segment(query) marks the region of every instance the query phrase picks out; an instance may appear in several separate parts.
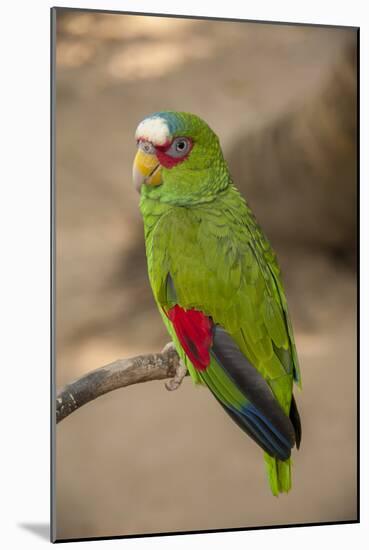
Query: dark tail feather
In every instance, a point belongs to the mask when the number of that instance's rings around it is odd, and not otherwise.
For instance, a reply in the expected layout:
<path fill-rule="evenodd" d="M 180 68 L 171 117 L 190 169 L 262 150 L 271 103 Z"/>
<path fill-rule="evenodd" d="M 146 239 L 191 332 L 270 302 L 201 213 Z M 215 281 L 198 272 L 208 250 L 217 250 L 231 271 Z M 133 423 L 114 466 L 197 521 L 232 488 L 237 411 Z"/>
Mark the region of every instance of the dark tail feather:
<path fill-rule="evenodd" d="M 297 407 L 296 402 L 293 395 L 292 396 L 292 397 L 290 409 L 290 414 L 289 416 L 295 430 L 296 444 L 297 449 L 299 449 L 301 441 L 302 430 L 300 416 Z"/>
<path fill-rule="evenodd" d="M 261 426 L 252 421 L 252 417 L 248 418 L 240 412 L 225 405 L 215 396 L 215 397 L 227 413 L 240 428 L 248 435 L 265 451 L 270 455 L 284 460 L 288 459 L 291 451 L 290 446 L 286 446 L 276 437 L 274 433 L 269 430 L 266 425 L 261 424 Z"/>

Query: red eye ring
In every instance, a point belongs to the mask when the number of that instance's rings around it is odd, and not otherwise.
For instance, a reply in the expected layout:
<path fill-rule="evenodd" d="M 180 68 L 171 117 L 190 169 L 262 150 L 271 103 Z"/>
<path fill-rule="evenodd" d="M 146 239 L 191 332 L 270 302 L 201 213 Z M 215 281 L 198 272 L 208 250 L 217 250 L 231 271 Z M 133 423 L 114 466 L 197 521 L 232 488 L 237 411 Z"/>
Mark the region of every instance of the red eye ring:
<path fill-rule="evenodd" d="M 192 139 L 184 136 L 178 136 L 172 140 L 172 142 L 166 145 L 156 147 L 156 153 L 159 161 L 161 165 L 167 168 L 171 168 L 187 159 L 193 147 L 193 143 Z M 178 144 L 182 143 L 182 141 L 185 145 L 185 147 L 177 149 Z"/>

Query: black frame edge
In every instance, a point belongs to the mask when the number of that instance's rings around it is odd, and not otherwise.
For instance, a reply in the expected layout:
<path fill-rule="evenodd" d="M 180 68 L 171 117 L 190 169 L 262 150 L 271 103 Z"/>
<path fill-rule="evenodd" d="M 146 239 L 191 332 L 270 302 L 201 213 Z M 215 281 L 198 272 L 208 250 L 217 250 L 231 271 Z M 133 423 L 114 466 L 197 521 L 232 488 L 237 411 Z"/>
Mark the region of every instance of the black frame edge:
<path fill-rule="evenodd" d="M 260 24 L 278 25 L 297 26 L 318 27 L 340 29 L 358 29 L 358 26 L 350 25 L 340 25 L 317 23 L 312 23 L 296 22 L 263 20 L 245 19 L 199 15 L 186 15 L 163 13 L 140 12 L 120 10 L 115 10 L 92 8 L 84 8 L 61 6 L 55 6 L 50 9 L 63 10 L 104 13 L 108 14 L 129 15 L 138 16 L 163 17 L 172 18 L 189 19 L 230 22 L 246 22 Z"/>

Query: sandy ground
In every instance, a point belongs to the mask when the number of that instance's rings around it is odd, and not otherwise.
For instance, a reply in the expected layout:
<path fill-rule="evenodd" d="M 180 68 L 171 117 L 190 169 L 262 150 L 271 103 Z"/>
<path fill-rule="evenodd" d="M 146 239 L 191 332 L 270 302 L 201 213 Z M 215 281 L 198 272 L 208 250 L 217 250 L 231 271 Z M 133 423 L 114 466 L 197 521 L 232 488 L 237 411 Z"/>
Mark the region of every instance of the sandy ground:
<path fill-rule="evenodd" d="M 164 109 L 186 110 L 198 113 L 210 123 L 220 135 L 226 155 L 230 155 L 239 135 L 251 133 L 316 93 L 327 79 L 327 74 L 347 38 L 347 31 L 295 27 L 168 20 L 148 20 L 83 14 L 60 22 L 58 42 L 57 100 L 57 386 L 117 358 L 161 349 L 168 340 L 156 311 L 147 280 L 138 198 L 131 184 L 131 164 L 135 149 L 133 135 L 138 122 L 148 113 Z M 294 489 L 289 495 L 272 498 L 265 479 L 262 452 L 230 421 L 206 390 L 186 380 L 177 392 L 167 392 L 160 381 L 116 391 L 89 404 L 61 423 L 57 429 L 57 538 L 66 538 L 344 520 L 356 518 L 356 291 L 354 269 L 318 247 L 310 249 L 292 239 L 276 246 L 285 279 L 303 375 L 303 392 L 295 391 L 303 422 L 302 448 L 294 454 Z"/>

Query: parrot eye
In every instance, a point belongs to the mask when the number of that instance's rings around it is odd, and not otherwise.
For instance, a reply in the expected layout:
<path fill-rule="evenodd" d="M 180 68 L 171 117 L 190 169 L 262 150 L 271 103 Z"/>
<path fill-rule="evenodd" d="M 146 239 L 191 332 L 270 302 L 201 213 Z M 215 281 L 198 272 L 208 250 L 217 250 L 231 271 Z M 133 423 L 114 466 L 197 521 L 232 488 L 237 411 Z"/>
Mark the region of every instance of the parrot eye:
<path fill-rule="evenodd" d="M 141 150 L 147 154 L 153 154 L 155 153 L 155 149 L 153 145 L 148 141 L 139 141 L 138 146 Z"/>
<path fill-rule="evenodd" d="M 175 158 L 179 158 L 184 156 L 187 155 L 191 148 L 192 144 L 191 140 L 187 138 L 183 137 L 179 137 L 174 139 L 170 147 L 166 152 L 166 154 L 171 156 Z"/>

